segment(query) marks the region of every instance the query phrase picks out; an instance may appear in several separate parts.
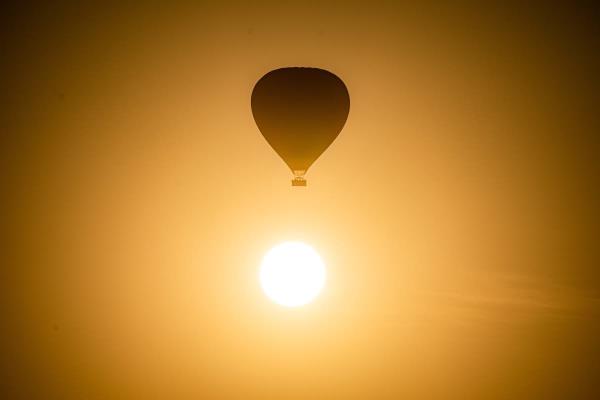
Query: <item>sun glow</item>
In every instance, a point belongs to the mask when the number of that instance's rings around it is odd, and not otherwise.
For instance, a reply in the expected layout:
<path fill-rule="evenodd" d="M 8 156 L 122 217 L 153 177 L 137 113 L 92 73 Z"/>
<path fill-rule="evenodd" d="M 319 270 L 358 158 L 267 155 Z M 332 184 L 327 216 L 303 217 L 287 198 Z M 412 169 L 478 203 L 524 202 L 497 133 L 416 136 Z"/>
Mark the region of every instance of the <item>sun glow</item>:
<path fill-rule="evenodd" d="M 261 286 L 265 294 L 276 303 L 288 307 L 296 307 L 304 305 L 315 299 L 324 287 L 326 279 L 326 273 L 324 263 L 316 251 L 308 245 L 301 242 L 284 242 L 272 248 L 263 258 L 259 276 Z"/>

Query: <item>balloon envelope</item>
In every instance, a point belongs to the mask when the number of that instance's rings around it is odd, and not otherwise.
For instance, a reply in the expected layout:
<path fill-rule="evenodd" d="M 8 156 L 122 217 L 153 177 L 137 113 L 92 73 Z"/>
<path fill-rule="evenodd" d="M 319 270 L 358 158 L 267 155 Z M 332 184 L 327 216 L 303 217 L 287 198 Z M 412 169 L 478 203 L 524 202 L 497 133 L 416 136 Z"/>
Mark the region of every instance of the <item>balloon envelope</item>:
<path fill-rule="evenodd" d="M 257 125 L 265 139 L 290 168 L 296 177 L 292 182 L 295 185 L 305 185 L 304 175 L 308 169 L 336 138 L 344 126 L 349 112 L 350 102 L 348 91 L 342 80 L 331 72 L 316 68 L 291 67 L 273 70 L 262 77 L 256 84 L 252 92 L 251 103 L 253 115 Z"/>

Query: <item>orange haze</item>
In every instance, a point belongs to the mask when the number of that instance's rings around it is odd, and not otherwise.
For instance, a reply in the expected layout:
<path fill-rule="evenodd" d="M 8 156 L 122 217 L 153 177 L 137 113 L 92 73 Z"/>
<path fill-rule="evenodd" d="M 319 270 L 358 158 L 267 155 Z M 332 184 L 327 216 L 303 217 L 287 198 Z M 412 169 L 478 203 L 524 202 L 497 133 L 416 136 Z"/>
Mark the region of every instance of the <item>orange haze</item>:
<path fill-rule="evenodd" d="M 398 5 L 394 2 L 244 2 L 234 3 L 141 2 L 119 6 L 17 6 L 3 14 L 3 175 L 8 177 L 3 200 L 8 231 L 1 279 L 5 308 L 2 399 L 504 399 L 595 398 L 600 348 L 598 121 L 600 52 L 597 14 L 582 7 L 556 8 L 424 5 Z M 309 171 L 307 188 L 291 188 L 289 170 L 259 134 L 250 109 L 251 88 L 267 71 L 288 65 L 327 68 L 346 82 L 351 98 L 351 111 L 342 133 Z M 317 301 L 299 310 L 280 309 L 261 293 L 257 276 L 260 259 L 271 246 L 285 240 L 304 240 L 318 250 L 328 266 L 328 285 Z"/>

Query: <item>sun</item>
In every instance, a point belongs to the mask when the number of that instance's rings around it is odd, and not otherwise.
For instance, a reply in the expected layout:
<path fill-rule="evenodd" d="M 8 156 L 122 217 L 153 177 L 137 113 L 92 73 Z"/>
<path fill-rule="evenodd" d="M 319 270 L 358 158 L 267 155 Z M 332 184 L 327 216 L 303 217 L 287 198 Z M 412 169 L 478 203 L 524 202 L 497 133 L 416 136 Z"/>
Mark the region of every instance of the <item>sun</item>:
<path fill-rule="evenodd" d="M 288 307 L 297 307 L 307 304 L 316 298 L 324 287 L 326 279 L 325 265 L 318 253 L 310 246 L 301 242 L 290 241 L 277 245 L 267 252 L 262 261 L 259 276 L 260 283 L 264 292 L 271 300 L 280 305 Z"/>

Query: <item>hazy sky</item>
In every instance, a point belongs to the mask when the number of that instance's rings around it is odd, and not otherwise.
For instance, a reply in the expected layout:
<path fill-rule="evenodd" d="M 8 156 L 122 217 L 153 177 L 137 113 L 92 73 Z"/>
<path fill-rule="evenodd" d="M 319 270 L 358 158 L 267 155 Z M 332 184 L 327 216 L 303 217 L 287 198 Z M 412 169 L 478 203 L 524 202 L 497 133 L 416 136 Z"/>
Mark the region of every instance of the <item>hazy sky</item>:
<path fill-rule="evenodd" d="M 141 2 L 130 6 L 65 7 L 54 5 L 20 6 L 2 13 L 2 152 L 6 235 L 2 279 L 6 317 L 1 398 L 55 399 L 332 399 L 336 398 L 479 399 L 592 398 L 600 392 L 597 381 L 600 359 L 599 153 L 599 15 L 583 7 L 544 9 L 521 7 L 399 5 L 394 2 L 245 2 L 233 3 Z M 307 188 L 291 188 L 291 173 L 259 133 L 250 110 L 250 95 L 255 82 L 269 70 L 290 66 L 320 67 L 336 73 L 348 87 L 352 107 L 342 134 L 309 171 Z M 316 302 L 292 311 L 273 304 L 260 292 L 257 267 L 266 250 L 287 239 L 311 243 L 328 265 L 328 284 Z"/>

